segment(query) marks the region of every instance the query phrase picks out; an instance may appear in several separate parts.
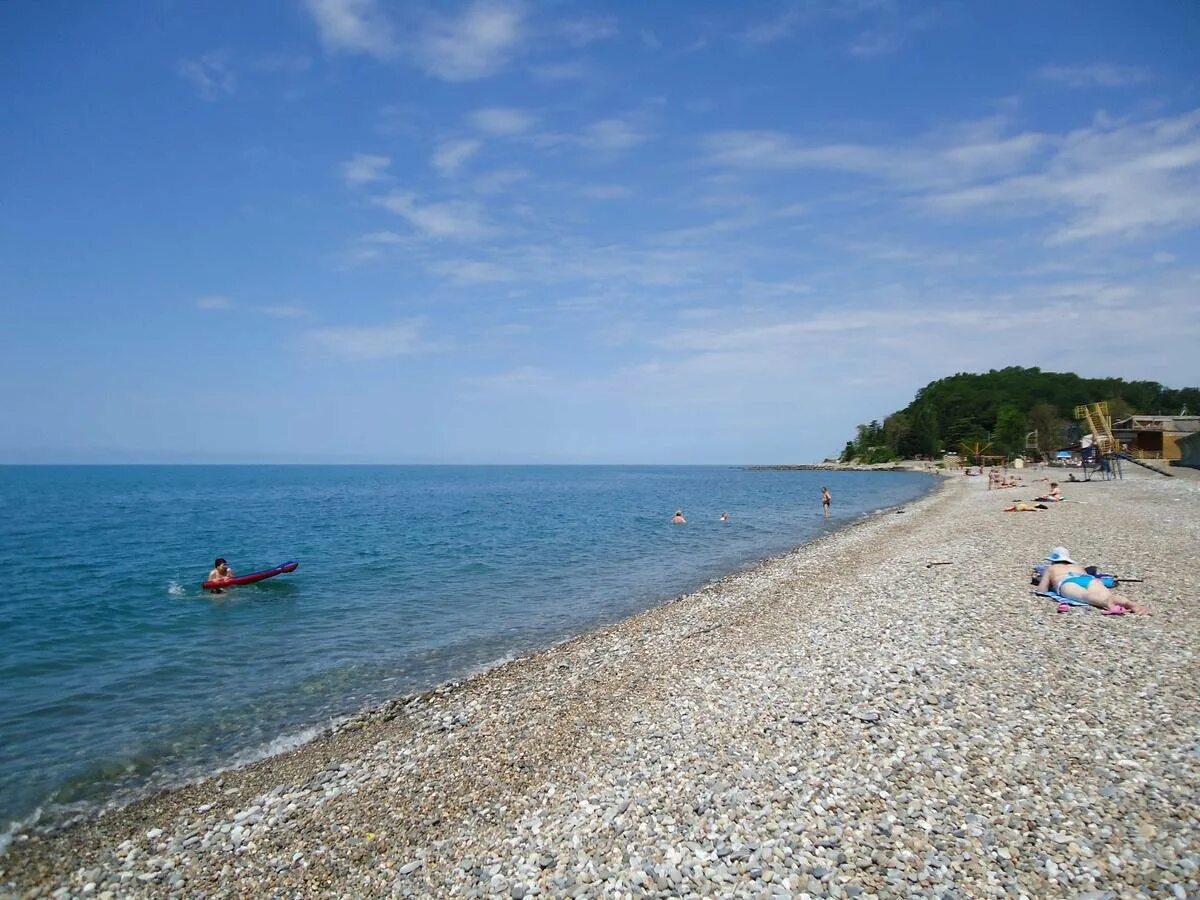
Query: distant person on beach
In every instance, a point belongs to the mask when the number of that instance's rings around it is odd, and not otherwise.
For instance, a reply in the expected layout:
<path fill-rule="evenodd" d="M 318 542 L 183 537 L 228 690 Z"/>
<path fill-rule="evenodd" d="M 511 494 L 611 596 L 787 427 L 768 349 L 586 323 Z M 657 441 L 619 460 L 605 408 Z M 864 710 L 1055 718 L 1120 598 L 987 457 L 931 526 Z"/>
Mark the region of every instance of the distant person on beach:
<path fill-rule="evenodd" d="M 831 494 L 827 487 L 823 486 L 822 489 L 822 503 L 824 516 L 828 517 L 830 512 L 831 502 Z"/>
<path fill-rule="evenodd" d="M 1085 568 L 1077 564 L 1066 547 L 1060 546 L 1053 549 L 1046 559 L 1047 565 L 1037 586 L 1038 592 L 1052 589 L 1055 593 L 1072 600 L 1083 601 L 1097 608 L 1116 611 L 1126 609 L 1136 614 L 1144 615 L 1149 613 L 1149 609 L 1109 589 L 1101 579 L 1088 573 Z"/>
<path fill-rule="evenodd" d="M 1048 497 L 1056 501 L 1060 501 L 1063 499 L 1061 490 L 1057 482 L 1050 482 L 1050 488 L 1047 494 Z"/>
<path fill-rule="evenodd" d="M 720 522 L 727 522 L 729 518 L 727 512 L 723 512 L 720 516 Z"/>
<path fill-rule="evenodd" d="M 1075 477 L 1074 473 L 1069 473 L 1068 476 L 1068 481 L 1071 482 L 1077 482 L 1080 480 Z"/>
<path fill-rule="evenodd" d="M 224 558 L 218 557 L 214 563 L 214 567 L 210 572 L 206 580 L 210 582 L 227 580 L 234 577 L 234 573 Z M 219 593 L 221 589 L 214 589 L 213 593 Z"/>
<path fill-rule="evenodd" d="M 674 516 L 671 520 L 671 524 L 686 524 L 686 519 L 685 519 L 681 510 L 677 510 L 674 514 Z"/>

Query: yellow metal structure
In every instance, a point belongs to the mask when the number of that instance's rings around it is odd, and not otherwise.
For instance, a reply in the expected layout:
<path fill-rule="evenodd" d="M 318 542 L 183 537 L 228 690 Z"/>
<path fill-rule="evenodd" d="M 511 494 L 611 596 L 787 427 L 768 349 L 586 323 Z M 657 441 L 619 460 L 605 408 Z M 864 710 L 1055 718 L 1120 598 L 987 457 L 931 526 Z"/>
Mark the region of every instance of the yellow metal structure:
<path fill-rule="evenodd" d="M 1102 456 L 1118 451 L 1120 447 L 1112 432 L 1108 404 L 1105 400 L 1095 403 L 1077 406 L 1074 411 L 1075 418 L 1084 421 L 1096 441 L 1097 452 Z"/>

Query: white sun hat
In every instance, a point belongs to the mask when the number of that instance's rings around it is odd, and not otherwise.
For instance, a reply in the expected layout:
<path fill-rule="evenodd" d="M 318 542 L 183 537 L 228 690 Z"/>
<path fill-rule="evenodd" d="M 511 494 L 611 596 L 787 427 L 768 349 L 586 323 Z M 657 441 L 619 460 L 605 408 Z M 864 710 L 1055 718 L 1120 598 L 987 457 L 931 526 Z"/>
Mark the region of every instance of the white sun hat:
<path fill-rule="evenodd" d="M 1075 561 L 1071 558 L 1070 551 L 1064 546 L 1057 546 L 1049 553 L 1045 559 L 1051 563 L 1069 563 L 1074 564 Z"/>

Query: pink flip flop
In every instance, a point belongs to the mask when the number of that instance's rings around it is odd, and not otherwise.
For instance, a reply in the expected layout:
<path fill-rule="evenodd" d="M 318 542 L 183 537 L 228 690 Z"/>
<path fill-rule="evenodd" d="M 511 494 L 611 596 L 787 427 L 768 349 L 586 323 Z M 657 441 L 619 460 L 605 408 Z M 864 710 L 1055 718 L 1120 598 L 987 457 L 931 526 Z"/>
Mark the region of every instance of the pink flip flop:
<path fill-rule="evenodd" d="M 1057 613 L 1065 613 L 1070 611 L 1072 605 L 1065 603 L 1060 603 L 1057 607 Z"/>
<path fill-rule="evenodd" d="M 1115 605 L 1108 609 L 1102 610 L 1101 614 L 1103 615 L 1116 616 L 1123 615 L 1127 612 L 1123 606 Z"/>

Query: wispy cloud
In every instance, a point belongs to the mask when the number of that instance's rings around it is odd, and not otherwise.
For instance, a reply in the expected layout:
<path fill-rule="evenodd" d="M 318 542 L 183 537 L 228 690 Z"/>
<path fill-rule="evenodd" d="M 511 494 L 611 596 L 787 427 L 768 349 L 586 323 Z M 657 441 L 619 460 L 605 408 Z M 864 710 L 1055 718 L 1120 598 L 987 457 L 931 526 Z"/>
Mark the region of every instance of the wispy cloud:
<path fill-rule="evenodd" d="M 525 110 L 508 107 L 489 107 L 476 110 L 468 117 L 472 126 L 486 134 L 497 136 L 511 136 L 526 132 L 536 123 L 536 116 Z"/>
<path fill-rule="evenodd" d="M 481 194 L 493 194 L 501 192 L 516 184 L 526 180 L 530 177 L 530 173 L 527 169 L 513 167 L 495 170 L 481 174 L 472 181 L 473 189 Z"/>
<path fill-rule="evenodd" d="M 445 260 L 434 265 L 434 271 L 455 284 L 464 285 L 490 284 L 512 282 L 519 280 L 521 275 L 511 269 L 495 263 L 477 260 Z"/>
<path fill-rule="evenodd" d="M 392 57 L 396 49 L 390 24 L 375 0 L 304 0 L 304 5 L 316 23 L 321 40 L 327 49 L 334 51 L 362 53 L 380 58 Z"/>
<path fill-rule="evenodd" d="M 412 192 L 395 191 L 375 199 L 377 203 L 386 209 L 403 217 L 415 229 L 426 237 L 459 240 L 470 240 L 483 238 L 496 234 L 496 229 L 484 221 L 481 207 L 474 202 L 454 200 L 421 204 Z"/>
<path fill-rule="evenodd" d="M 233 301 L 227 297 L 219 295 L 207 295 L 197 298 L 193 301 L 194 305 L 197 309 L 214 311 L 229 310 L 234 307 Z"/>
<path fill-rule="evenodd" d="M 435 16 L 426 20 L 414 38 L 413 53 L 416 63 L 429 74 L 447 81 L 457 82 L 475 80 L 494 74 L 505 66 L 524 39 L 525 8 L 521 3 L 498 0 L 477 0 L 456 17 Z"/>
<path fill-rule="evenodd" d="M 1200 223 L 1200 109 L 1184 115 L 1141 122 L 1110 122 L 1104 119 L 1054 140 L 1054 153 L 1042 169 L 935 195 L 928 200 L 933 208 L 954 213 L 987 209 L 993 212 L 1032 216 L 1052 215 L 1059 222 L 1047 239 L 1053 245 L 1088 239 L 1119 236 L 1133 238 Z"/>
<path fill-rule="evenodd" d="M 1072 88 L 1124 87 L 1149 81 L 1152 76 L 1148 68 L 1134 66 L 1124 66 L 1101 63 L 1086 65 L 1073 65 L 1043 66 L 1038 73 L 1040 78 Z"/>
<path fill-rule="evenodd" d="M 851 55 L 862 58 L 876 57 L 899 52 L 915 35 L 932 27 L 938 22 L 938 16 L 933 10 L 926 10 L 920 13 L 893 17 L 860 33 L 849 45 L 848 50 Z"/>
<path fill-rule="evenodd" d="M 630 149 L 648 140 L 648 135 L 633 122 L 627 119 L 617 118 L 608 118 L 593 123 L 585 128 L 579 138 L 579 143 L 586 149 L 602 152 L 618 152 Z"/>
<path fill-rule="evenodd" d="M 562 378 L 541 367 L 527 365 L 492 374 L 461 379 L 463 384 L 467 387 L 486 392 L 515 393 L 524 395 L 554 393 L 569 389 Z"/>
<path fill-rule="evenodd" d="M 480 141 L 468 139 L 445 141 L 436 148 L 431 161 L 434 168 L 444 177 L 451 177 L 457 174 L 460 168 L 481 149 L 482 145 Z"/>
<path fill-rule="evenodd" d="M 420 320 L 404 320 L 396 322 L 366 326 L 331 326 L 311 329 L 304 333 L 303 339 L 312 346 L 334 357 L 356 361 L 372 361 L 388 359 L 409 355 L 428 349 L 422 338 L 422 324 Z"/>
<path fill-rule="evenodd" d="M 900 145 L 876 145 L 849 143 L 809 143 L 777 131 L 727 131 L 710 134 L 703 141 L 711 164 L 746 170 L 830 169 L 887 179 L 912 188 L 956 184 L 990 174 L 1001 174 L 1018 170 L 1047 144 L 1047 136 L 1034 132 L 1005 134 L 1003 119 L 989 119 L 963 126 L 944 134 L 934 134 Z"/>
<path fill-rule="evenodd" d="M 572 47 L 583 47 L 589 44 L 615 36 L 618 32 L 616 18 L 609 16 L 593 16 L 566 20 L 560 23 L 556 30 L 566 41 Z"/>
<path fill-rule="evenodd" d="M 224 51 L 214 51 L 202 55 L 196 59 L 181 60 L 177 65 L 178 74 L 192 84 L 201 98 L 210 102 L 233 93 L 236 86 L 236 76 L 229 62 L 228 54 Z"/>
<path fill-rule="evenodd" d="M 346 184 L 353 187 L 359 187 L 379 181 L 386 177 L 386 171 L 391 161 L 388 156 L 365 154 L 355 154 L 351 159 L 341 165 L 341 175 Z"/>

